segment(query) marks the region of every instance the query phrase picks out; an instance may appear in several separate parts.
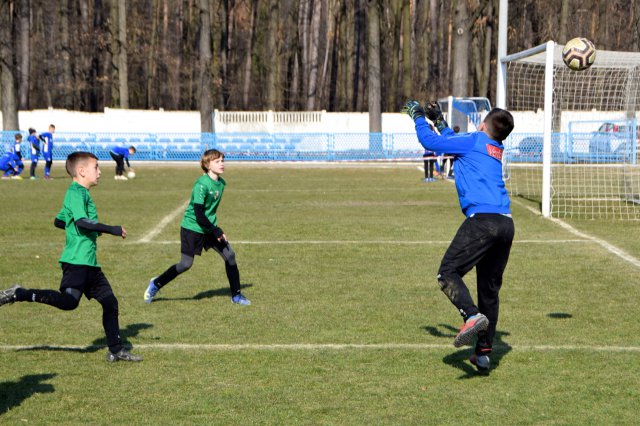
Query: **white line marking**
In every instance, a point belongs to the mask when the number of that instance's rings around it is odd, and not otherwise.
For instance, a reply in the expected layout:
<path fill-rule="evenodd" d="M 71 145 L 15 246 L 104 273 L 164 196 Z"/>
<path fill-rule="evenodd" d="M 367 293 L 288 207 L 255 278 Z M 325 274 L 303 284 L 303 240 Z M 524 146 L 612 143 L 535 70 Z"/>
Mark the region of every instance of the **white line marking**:
<path fill-rule="evenodd" d="M 640 261 L 623 250 L 614 246 L 606 241 L 580 231 L 576 229 L 567 223 L 557 218 L 545 218 L 558 225 L 576 236 L 593 242 L 599 245 L 609 252 L 615 255 L 637 267 L 640 268 Z M 539 216 L 541 216 L 540 212 L 533 208 L 517 200 L 512 200 L 512 201 Z"/>
<path fill-rule="evenodd" d="M 300 244 L 305 245 L 351 245 L 355 244 L 370 245 L 417 245 L 440 244 L 451 244 L 450 240 L 391 240 L 392 241 L 384 240 L 299 240 L 253 241 L 243 240 L 233 241 L 229 241 L 234 245 L 242 244 L 249 245 L 296 245 Z M 547 244 L 570 243 L 595 243 L 587 239 L 566 239 L 564 240 L 515 240 L 513 244 Z M 161 244 L 165 245 L 172 244 L 180 244 L 180 240 L 157 240 L 155 241 L 138 241 L 138 243 L 142 243 Z"/>
<path fill-rule="evenodd" d="M 181 213 L 185 210 L 189 203 L 189 200 L 181 205 L 169 214 L 162 219 L 159 223 L 144 236 L 136 242 L 142 243 L 146 243 L 150 242 L 154 238 L 172 221 Z"/>
<path fill-rule="evenodd" d="M 175 344 L 137 344 L 133 347 L 137 349 L 222 351 L 255 350 L 280 350 L 284 351 L 297 350 L 349 350 L 353 349 L 366 350 L 425 350 L 456 349 L 450 344 L 427 344 L 395 343 L 365 344 L 350 343 L 338 344 L 333 343 L 319 344 L 310 343 L 306 344 L 198 344 L 173 343 Z M 610 346 L 602 345 L 598 346 L 586 345 L 508 345 L 499 343 L 493 347 L 497 349 L 508 347 L 515 350 L 532 351 L 578 351 L 635 352 L 640 352 L 640 346 Z M 101 349 L 105 346 L 60 345 L 47 344 L 43 345 L 0 345 L 0 351 L 23 351 L 43 349 L 62 350 L 79 350 Z"/>

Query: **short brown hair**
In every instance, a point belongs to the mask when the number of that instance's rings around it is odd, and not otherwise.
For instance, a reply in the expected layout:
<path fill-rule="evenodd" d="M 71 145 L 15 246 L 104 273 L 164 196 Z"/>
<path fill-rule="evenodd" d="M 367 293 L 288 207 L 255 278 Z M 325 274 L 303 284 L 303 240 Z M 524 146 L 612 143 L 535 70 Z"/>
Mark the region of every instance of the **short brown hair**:
<path fill-rule="evenodd" d="M 20 140 L 24 139 L 23 138 L 22 134 L 18 133 L 16 133 L 15 136 L 14 135 L 16 141 Z"/>
<path fill-rule="evenodd" d="M 487 115 L 484 120 L 484 122 L 487 128 L 487 132 L 492 139 L 501 142 L 506 139 L 514 128 L 514 123 L 513 116 L 506 110 L 499 108 L 493 108 Z"/>
<path fill-rule="evenodd" d="M 224 154 L 222 152 L 215 149 L 209 149 L 203 153 L 200 163 L 202 169 L 205 173 L 209 171 L 208 166 L 209 162 L 216 159 L 221 158 L 225 159 L 224 158 Z"/>
<path fill-rule="evenodd" d="M 98 160 L 98 157 L 92 153 L 88 152 L 81 151 L 77 151 L 70 154 L 67 158 L 65 165 L 66 170 L 68 174 L 72 177 L 76 177 L 76 172 L 78 165 L 84 163 L 91 158 Z"/>

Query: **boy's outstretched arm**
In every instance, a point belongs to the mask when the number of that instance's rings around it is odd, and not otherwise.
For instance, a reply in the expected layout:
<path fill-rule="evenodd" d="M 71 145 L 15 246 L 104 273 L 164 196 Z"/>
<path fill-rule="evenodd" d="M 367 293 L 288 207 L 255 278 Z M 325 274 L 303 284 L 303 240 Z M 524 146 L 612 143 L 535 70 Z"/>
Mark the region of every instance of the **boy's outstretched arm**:
<path fill-rule="evenodd" d="M 91 231 L 102 233 L 106 233 L 117 236 L 121 236 L 122 238 L 126 238 L 126 230 L 121 226 L 112 226 L 100 223 L 86 218 L 83 218 L 76 221 L 76 226 L 79 228 Z"/>
<path fill-rule="evenodd" d="M 66 225 L 65 221 L 62 220 L 57 217 L 54 220 L 54 226 L 60 229 L 65 229 Z"/>

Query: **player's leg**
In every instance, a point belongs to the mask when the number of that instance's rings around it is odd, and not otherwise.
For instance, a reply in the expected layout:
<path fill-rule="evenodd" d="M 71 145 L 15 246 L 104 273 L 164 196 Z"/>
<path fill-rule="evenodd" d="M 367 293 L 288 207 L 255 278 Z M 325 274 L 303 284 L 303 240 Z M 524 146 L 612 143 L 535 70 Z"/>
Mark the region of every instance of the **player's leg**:
<path fill-rule="evenodd" d="M 38 159 L 36 155 L 36 157 L 32 156 L 31 158 L 30 175 L 30 179 L 36 179 L 35 173 L 38 162 Z"/>
<path fill-rule="evenodd" d="M 44 175 L 45 179 L 49 179 L 50 178 L 50 174 L 52 163 L 52 157 L 46 157 L 45 160 Z"/>
<path fill-rule="evenodd" d="M 90 268 L 90 283 L 87 289 L 87 296 L 89 299 L 93 298 L 101 304 L 103 312 L 102 319 L 103 328 L 106 336 L 108 348 L 106 359 L 109 362 L 124 361 L 142 361 L 142 357 L 130 353 L 123 345 L 120 334 L 119 321 L 119 309 L 118 302 L 106 277 L 100 268 Z"/>
<path fill-rule="evenodd" d="M 60 286 L 60 291 L 33 289 L 26 289 L 19 286 L 15 287 L 11 299 L 5 303 L 22 302 L 33 302 L 50 305 L 59 309 L 68 311 L 73 310 L 78 306 L 81 297 L 83 293 L 85 284 L 88 278 L 86 266 L 62 263 L 63 275 Z"/>
<path fill-rule="evenodd" d="M 490 320 L 487 330 L 479 333 L 475 350 L 476 360 L 475 365 L 481 370 L 489 368 L 489 354 L 491 353 L 499 314 L 499 292 L 502 285 L 503 274 L 507 264 L 514 235 L 514 226 L 511 218 L 495 214 L 491 226 L 497 230 L 493 245 L 476 267 L 477 278 L 478 304 L 479 310 Z"/>
<path fill-rule="evenodd" d="M 236 255 L 228 241 L 219 241 L 212 237 L 206 242 L 222 257 L 225 262 L 225 268 L 231 291 L 232 299 L 232 303 L 243 305 L 250 305 L 251 303 L 241 292 L 240 275 L 236 260 Z"/>
<path fill-rule="evenodd" d="M 190 269 L 193 264 L 195 255 L 201 255 L 202 250 L 204 243 L 204 235 L 181 227 L 180 237 L 181 239 L 181 257 L 178 263 L 171 266 L 160 275 L 151 279 L 144 294 L 144 299 L 146 303 L 151 303 L 154 299 L 160 289 L 175 279 L 179 275 Z"/>
<path fill-rule="evenodd" d="M 438 282 L 442 290 L 463 317 L 464 324 L 454 341 L 456 347 L 470 344 L 476 334 L 488 326 L 488 321 L 475 304 L 468 288 L 463 279 L 464 275 L 472 269 L 480 261 L 491 246 L 488 231 L 482 224 L 482 215 L 477 215 L 465 220 L 458 230 L 443 258 L 438 273 Z"/>

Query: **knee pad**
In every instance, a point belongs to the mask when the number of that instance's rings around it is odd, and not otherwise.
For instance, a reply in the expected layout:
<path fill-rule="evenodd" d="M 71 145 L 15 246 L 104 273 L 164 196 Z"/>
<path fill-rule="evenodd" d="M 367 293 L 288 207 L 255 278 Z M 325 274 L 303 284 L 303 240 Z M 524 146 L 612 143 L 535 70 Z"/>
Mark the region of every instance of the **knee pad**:
<path fill-rule="evenodd" d="M 229 246 L 222 251 L 222 254 L 225 260 L 225 262 L 232 266 L 237 266 L 235 252 Z"/>
<path fill-rule="evenodd" d="M 188 270 L 192 267 L 194 261 L 193 257 L 187 256 L 182 256 L 182 257 L 179 263 L 175 265 L 176 269 L 176 271 L 180 274 Z"/>
<path fill-rule="evenodd" d="M 70 288 L 66 288 L 62 294 L 61 304 L 60 304 L 59 308 L 63 310 L 68 310 L 68 311 L 76 309 L 79 305 L 80 299 L 82 294 L 79 290 Z"/>

